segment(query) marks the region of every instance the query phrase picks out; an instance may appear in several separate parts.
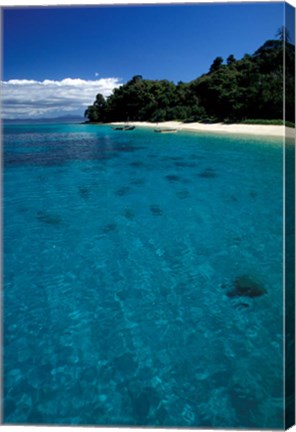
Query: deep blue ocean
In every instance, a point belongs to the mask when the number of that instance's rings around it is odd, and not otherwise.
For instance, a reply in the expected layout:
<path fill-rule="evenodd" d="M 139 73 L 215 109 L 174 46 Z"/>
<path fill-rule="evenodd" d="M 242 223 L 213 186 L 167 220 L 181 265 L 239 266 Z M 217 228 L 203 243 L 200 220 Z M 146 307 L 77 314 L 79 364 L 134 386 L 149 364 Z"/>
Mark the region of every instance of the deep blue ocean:
<path fill-rule="evenodd" d="M 4 125 L 3 222 L 4 263 L 3 338 L 3 391 L 5 424 L 134 425 L 216 428 L 283 428 L 283 215 L 283 150 L 281 139 L 188 133 L 156 134 L 153 130 L 115 131 L 109 126 L 53 124 Z M 237 286 L 239 278 L 252 278 L 262 290 L 261 295 L 243 295 Z"/>

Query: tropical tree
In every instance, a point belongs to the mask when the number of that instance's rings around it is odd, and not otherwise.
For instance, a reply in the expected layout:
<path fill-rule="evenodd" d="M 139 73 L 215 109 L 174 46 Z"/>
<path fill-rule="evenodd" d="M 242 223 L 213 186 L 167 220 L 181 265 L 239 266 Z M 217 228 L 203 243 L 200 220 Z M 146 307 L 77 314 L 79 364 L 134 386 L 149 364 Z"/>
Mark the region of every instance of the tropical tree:
<path fill-rule="evenodd" d="M 223 58 L 221 57 L 216 57 L 212 64 L 210 68 L 210 73 L 214 72 L 220 69 L 223 63 Z"/>
<path fill-rule="evenodd" d="M 228 66 L 229 66 L 235 63 L 236 59 L 235 59 L 234 55 L 231 54 L 227 59 L 226 61 Z"/>
<path fill-rule="evenodd" d="M 280 41 L 285 42 L 290 42 L 291 39 L 290 36 L 289 32 L 286 26 L 281 26 L 278 30 L 276 34 L 276 36 Z"/>
<path fill-rule="evenodd" d="M 209 72 L 187 83 L 181 81 L 176 84 L 167 80 L 148 80 L 137 74 L 125 84 L 115 89 L 107 99 L 98 93 L 93 104 L 87 108 L 85 115 L 90 122 L 131 121 L 160 121 L 176 119 L 186 121 L 241 121 L 245 119 L 283 119 L 283 86 L 284 80 L 283 57 L 285 52 L 286 114 L 286 119 L 294 122 L 294 97 L 295 51 L 294 46 L 288 42 L 289 36 L 286 27 L 281 27 L 277 34 L 279 38 L 268 40 L 252 54 L 245 54 L 243 58 L 238 60 L 232 54 L 228 56 L 225 65 L 222 57 L 216 57 L 210 67 Z"/>

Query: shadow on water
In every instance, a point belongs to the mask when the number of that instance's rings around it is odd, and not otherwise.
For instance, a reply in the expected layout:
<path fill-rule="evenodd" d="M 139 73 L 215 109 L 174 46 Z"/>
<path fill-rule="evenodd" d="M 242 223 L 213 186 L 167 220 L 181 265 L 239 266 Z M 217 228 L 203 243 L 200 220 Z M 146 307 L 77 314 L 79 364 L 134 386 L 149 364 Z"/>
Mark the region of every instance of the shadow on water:
<path fill-rule="evenodd" d="M 47 224 L 57 226 L 62 224 L 62 218 L 57 214 L 52 213 L 45 211 L 38 211 L 36 217 L 39 221 L 44 223 Z"/>
<path fill-rule="evenodd" d="M 3 159 L 5 165 L 16 166 L 25 166 L 29 165 L 38 166 L 52 166 L 61 165 L 71 161 L 96 160 L 106 160 L 116 158 L 122 153 L 135 152 L 146 148 L 128 143 L 113 142 L 105 139 L 100 140 L 96 139 L 90 139 L 73 142 L 69 140 L 55 142 L 57 141 L 45 141 L 40 143 L 40 151 L 31 151 L 23 152 L 23 148 L 20 148 L 20 151 L 5 151 Z"/>
<path fill-rule="evenodd" d="M 198 174 L 199 177 L 204 178 L 213 178 L 217 177 L 217 175 L 215 171 L 211 168 L 206 168 L 205 170 Z"/>

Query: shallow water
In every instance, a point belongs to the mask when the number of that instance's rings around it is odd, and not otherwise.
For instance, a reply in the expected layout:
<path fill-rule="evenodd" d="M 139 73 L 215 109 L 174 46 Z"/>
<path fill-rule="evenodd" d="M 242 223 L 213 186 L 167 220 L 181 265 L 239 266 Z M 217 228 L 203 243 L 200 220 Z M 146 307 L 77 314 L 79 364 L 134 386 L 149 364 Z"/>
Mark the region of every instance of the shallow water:
<path fill-rule="evenodd" d="M 244 428 L 283 428 L 283 386 L 282 203 L 282 146 L 279 140 L 183 133 L 172 135 L 154 134 L 152 130 L 114 131 L 109 127 L 80 125 L 23 125 L 4 128 L 4 423 L 26 423 L 86 425 L 149 425 L 189 427 Z M 267 292 L 258 297 L 227 295 L 235 289 L 235 280 L 244 275 L 255 278 Z"/>

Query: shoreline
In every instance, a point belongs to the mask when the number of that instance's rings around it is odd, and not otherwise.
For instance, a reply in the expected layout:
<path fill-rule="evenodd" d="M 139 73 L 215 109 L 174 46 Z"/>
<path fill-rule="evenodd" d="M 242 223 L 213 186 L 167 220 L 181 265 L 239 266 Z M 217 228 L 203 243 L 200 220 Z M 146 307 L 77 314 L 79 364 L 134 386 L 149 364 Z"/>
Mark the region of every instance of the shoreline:
<path fill-rule="evenodd" d="M 274 137 L 278 137 L 295 138 L 295 129 L 281 125 L 264 125 L 242 124 L 230 124 L 216 123 L 212 124 L 192 123 L 188 123 L 188 124 L 176 121 L 170 121 L 155 123 L 134 121 L 129 124 L 138 127 L 160 129 L 165 128 L 172 129 L 176 129 L 181 132 L 183 131 L 194 132 L 219 133 L 232 134 Z M 123 122 L 112 122 L 107 124 L 111 126 L 116 126 L 126 124 Z"/>

